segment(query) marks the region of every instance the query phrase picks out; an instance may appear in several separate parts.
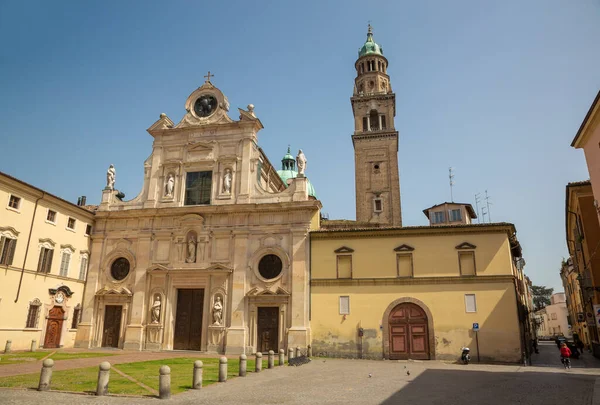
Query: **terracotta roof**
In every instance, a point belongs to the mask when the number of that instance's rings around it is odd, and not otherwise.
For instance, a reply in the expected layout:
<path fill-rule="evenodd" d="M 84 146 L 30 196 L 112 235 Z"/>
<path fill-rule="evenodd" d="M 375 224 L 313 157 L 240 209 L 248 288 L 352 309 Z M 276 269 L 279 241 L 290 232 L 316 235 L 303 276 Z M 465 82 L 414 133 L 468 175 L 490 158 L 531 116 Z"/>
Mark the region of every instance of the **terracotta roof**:
<path fill-rule="evenodd" d="M 429 210 L 442 205 L 447 204 L 464 205 L 471 216 L 471 218 L 477 218 L 477 215 L 471 204 L 467 203 L 449 202 L 445 202 L 443 203 L 437 204 L 423 210 L 423 212 L 429 219 Z"/>
<path fill-rule="evenodd" d="M 491 228 L 497 226 L 508 226 L 514 228 L 514 224 L 505 222 L 492 223 L 470 224 L 443 225 L 431 226 L 393 226 L 377 224 L 367 224 L 370 226 L 365 226 L 364 223 L 359 223 L 357 222 L 355 227 L 339 228 L 332 227 L 327 230 L 327 226 L 323 227 L 319 230 L 311 231 L 311 233 L 322 233 L 345 232 L 387 230 L 431 230 L 436 231 L 446 229 L 477 228 Z"/>
<path fill-rule="evenodd" d="M 22 184 L 46 195 L 50 196 L 70 205 L 75 208 L 83 210 L 88 213 L 94 214 L 98 206 L 89 205 L 85 206 L 79 206 L 62 198 L 48 192 L 23 181 L 5 173 L 0 171 L 0 176 L 4 176 L 14 181 Z M 88 207 L 95 207 L 94 211 Z"/>
<path fill-rule="evenodd" d="M 575 182 L 571 182 L 567 184 L 567 188 L 568 187 L 582 186 L 591 185 L 591 181 L 589 179 L 587 180 Z"/>
<path fill-rule="evenodd" d="M 586 115 L 578 131 L 571 144 L 572 147 L 574 147 L 580 136 L 584 128 L 591 116 L 593 111 L 596 106 L 600 101 L 600 91 L 598 91 L 598 93 Z"/>

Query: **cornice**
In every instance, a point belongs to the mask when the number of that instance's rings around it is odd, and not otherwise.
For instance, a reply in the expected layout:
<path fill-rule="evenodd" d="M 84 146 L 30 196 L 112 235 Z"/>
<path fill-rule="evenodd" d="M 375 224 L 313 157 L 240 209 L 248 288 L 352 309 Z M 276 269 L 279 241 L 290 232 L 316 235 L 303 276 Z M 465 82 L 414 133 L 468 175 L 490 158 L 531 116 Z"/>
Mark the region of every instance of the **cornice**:
<path fill-rule="evenodd" d="M 466 276 L 444 277 L 414 277 L 392 278 L 373 278 L 337 279 L 313 279 L 309 282 L 312 287 L 354 287 L 371 286 L 394 285 L 413 285 L 436 284 L 466 284 L 489 283 L 512 283 L 515 277 L 511 275 L 499 275 L 495 276 Z"/>
<path fill-rule="evenodd" d="M 349 229 L 321 230 L 311 231 L 311 239 L 317 240 L 320 239 L 337 239 L 360 238 L 394 237 L 397 236 L 423 236 L 446 235 L 469 234 L 496 233 L 505 233 L 510 237 L 515 231 L 514 225 L 509 223 L 499 223 L 492 225 L 475 225 L 453 226 L 441 227 L 443 226 L 429 227 L 425 226 L 421 227 L 380 228 L 366 229 Z"/>

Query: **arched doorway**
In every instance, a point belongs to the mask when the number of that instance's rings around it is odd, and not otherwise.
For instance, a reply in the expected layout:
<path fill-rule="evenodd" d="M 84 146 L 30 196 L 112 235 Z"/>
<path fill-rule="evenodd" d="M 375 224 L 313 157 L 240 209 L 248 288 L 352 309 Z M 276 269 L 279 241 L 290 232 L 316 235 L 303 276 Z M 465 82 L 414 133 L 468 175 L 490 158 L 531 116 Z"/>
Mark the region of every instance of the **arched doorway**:
<path fill-rule="evenodd" d="M 419 306 L 410 302 L 404 302 L 395 306 L 390 312 L 387 320 L 388 324 L 389 354 L 389 359 L 430 359 L 429 340 L 430 340 L 428 322 L 428 317 L 424 310 Z"/>
<path fill-rule="evenodd" d="M 46 330 L 43 348 L 58 348 L 60 345 L 61 334 L 63 325 L 64 315 L 64 311 L 61 307 L 55 306 L 49 311 Z"/>

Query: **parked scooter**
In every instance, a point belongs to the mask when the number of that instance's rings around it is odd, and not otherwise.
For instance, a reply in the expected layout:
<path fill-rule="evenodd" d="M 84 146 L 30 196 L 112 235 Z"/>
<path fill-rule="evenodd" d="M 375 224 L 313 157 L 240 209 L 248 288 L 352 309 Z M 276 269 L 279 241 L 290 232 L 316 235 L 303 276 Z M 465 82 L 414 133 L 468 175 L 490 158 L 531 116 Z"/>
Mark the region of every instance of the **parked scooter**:
<path fill-rule="evenodd" d="M 464 347 L 462 348 L 461 361 L 465 364 L 469 364 L 470 360 L 470 350 L 468 347 Z"/>

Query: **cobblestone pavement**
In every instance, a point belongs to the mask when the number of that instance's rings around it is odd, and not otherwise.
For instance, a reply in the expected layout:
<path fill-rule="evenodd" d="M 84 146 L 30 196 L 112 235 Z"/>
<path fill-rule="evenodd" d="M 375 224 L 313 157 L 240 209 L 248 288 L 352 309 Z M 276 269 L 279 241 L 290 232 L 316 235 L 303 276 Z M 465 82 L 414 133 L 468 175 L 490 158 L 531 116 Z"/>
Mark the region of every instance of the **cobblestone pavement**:
<path fill-rule="evenodd" d="M 589 405 L 592 401 L 596 379 L 600 377 L 600 369 L 575 367 L 571 370 L 565 370 L 551 362 L 556 356 L 556 348 L 549 345 L 541 348 L 537 366 L 531 367 L 471 364 L 467 366 L 437 362 L 411 362 L 323 359 L 315 358 L 311 363 L 298 367 L 277 367 L 273 370 L 264 370 L 258 374 L 250 373 L 247 377 L 231 379 L 225 383 L 211 385 L 199 391 L 190 391 L 173 397 L 168 403 L 177 404 L 323 404 L 409 404 L 413 405 L 464 404 L 509 404 L 546 405 L 550 404 Z M 35 404 L 45 401 L 62 401 L 80 404 L 137 404 L 159 403 L 158 399 L 151 398 L 97 397 L 52 392 L 43 394 L 35 391 L 13 390 L 0 390 L 0 404 Z"/>

